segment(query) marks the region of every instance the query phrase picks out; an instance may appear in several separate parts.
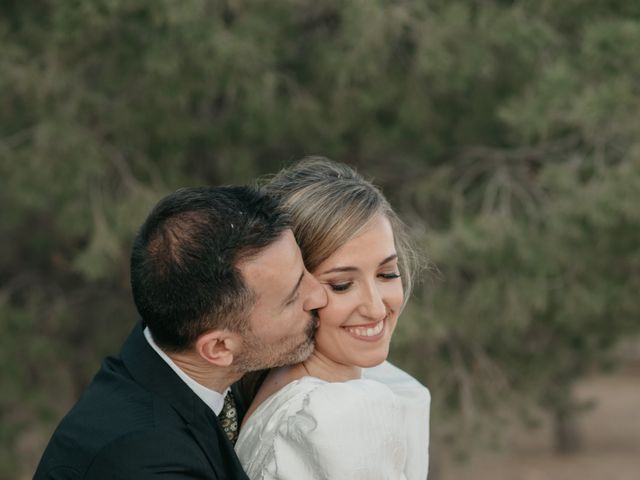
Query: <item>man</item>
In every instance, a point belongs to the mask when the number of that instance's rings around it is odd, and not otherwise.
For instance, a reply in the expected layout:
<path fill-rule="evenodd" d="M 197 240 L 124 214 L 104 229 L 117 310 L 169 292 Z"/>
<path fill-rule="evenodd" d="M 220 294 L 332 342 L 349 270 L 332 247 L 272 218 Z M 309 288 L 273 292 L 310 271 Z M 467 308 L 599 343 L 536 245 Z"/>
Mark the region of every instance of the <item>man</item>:
<path fill-rule="evenodd" d="M 285 215 L 273 199 L 247 187 L 184 188 L 161 200 L 148 217 L 135 239 L 131 260 L 131 279 L 134 301 L 142 319 L 126 341 L 118 357 L 108 357 L 87 390 L 57 428 L 41 460 L 34 479 L 142 479 L 158 477 L 172 479 L 246 479 L 232 446 L 245 406 L 238 397 L 236 410 L 231 385 L 249 371 L 298 362 L 311 353 L 316 322 L 315 310 L 326 305 L 326 295 L 320 284 L 306 270 Z"/>

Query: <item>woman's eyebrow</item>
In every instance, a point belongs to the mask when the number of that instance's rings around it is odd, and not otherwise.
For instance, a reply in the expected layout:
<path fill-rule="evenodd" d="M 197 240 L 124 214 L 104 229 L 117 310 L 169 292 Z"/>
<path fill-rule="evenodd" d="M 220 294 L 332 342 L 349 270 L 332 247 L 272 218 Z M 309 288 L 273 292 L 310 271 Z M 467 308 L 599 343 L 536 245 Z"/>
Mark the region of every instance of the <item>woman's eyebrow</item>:
<path fill-rule="evenodd" d="M 355 271 L 359 270 L 355 267 L 351 266 L 345 266 L 341 267 L 336 267 L 326 271 L 322 272 L 322 274 L 332 273 L 339 272 L 348 272 Z"/>
<path fill-rule="evenodd" d="M 343 272 L 347 272 L 358 271 L 358 268 L 353 266 L 343 266 L 339 267 L 336 267 L 321 273 L 323 275 L 329 273 Z M 393 260 L 397 259 L 398 255 L 395 253 L 390 255 L 380 262 L 379 267 Z"/>
<path fill-rule="evenodd" d="M 392 254 L 386 258 L 381 262 L 380 262 L 379 266 L 381 266 L 389 262 L 398 258 L 398 257 L 397 253 L 393 253 L 395 254 Z"/>

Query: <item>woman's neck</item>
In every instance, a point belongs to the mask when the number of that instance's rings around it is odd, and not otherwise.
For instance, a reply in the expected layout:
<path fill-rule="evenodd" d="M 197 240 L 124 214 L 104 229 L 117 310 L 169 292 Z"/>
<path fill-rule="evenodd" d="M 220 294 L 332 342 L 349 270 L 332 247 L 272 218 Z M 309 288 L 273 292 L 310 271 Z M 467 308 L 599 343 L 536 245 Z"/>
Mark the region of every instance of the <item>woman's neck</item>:
<path fill-rule="evenodd" d="M 328 359 L 315 350 L 305 361 L 297 364 L 272 369 L 268 374 L 259 389 L 244 417 L 243 424 L 267 398 L 288 384 L 301 378 L 307 376 L 315 377 L 328 382 L 341 382 L 361 378 L 361 368 L 356 366 L 350 366 L 339 364 Z"/>
<path fill-rule="evenodd" d="M 346 365 L 338 363 L 328 358 L 321 353 L 315 350 L 308 358 L 299 364 L 299 368 L 306 372 L 302 375 L 306 375 L 319 378 L 328 382 L 341 382 L 361 378 L 362 369 L 354 365 Z"/>

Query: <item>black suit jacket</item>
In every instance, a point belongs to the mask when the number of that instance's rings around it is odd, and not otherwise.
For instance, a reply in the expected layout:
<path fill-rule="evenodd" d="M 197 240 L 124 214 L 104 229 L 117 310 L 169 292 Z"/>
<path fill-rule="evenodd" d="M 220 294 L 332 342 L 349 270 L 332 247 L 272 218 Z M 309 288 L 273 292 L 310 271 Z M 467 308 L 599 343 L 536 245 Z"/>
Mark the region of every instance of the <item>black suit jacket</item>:
<path fill-rule="evenodd" d="M 108 357 L 78 402 L 61 422 L 47 446 L 34 477 L 35 480 L 54 479 L 93 479 L 100 480 L 161 478 L 166 479 L 234 479 L 248 480 L 229 441 L 221 428 L 215 415 L 189 388 L 146 342 L 141 323 L 136 326 L 124 345 L 119 357 Z M 241 415 L 246 410 L 241 397 L 235 396 Z"/>

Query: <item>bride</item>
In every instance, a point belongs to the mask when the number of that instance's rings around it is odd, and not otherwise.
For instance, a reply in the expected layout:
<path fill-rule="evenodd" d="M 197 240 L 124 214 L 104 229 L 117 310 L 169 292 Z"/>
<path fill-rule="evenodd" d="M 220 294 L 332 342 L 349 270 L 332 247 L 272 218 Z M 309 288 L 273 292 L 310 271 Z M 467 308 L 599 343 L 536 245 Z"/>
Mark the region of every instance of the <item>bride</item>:
<path fill-rule="evenodd" d="M 303 479 L 425 480 L 428 470 L 429 391 L 417 381 L 386 361 L 392 334 L 411 288 L 413 258 L 404 226 L 379 190 L 349 167 L 320 158 L 311 158 L 278 173 L 266 186 L 266 190 L 280 198 L 292 216 L 293 229 L 307 267 L 325 287 L 329 298 L 327 306 L 320 310 L 314 352 L 302 363 L 270 370 L 259 387 L 247 412 L 235 448 L 250 479 Z"/>

